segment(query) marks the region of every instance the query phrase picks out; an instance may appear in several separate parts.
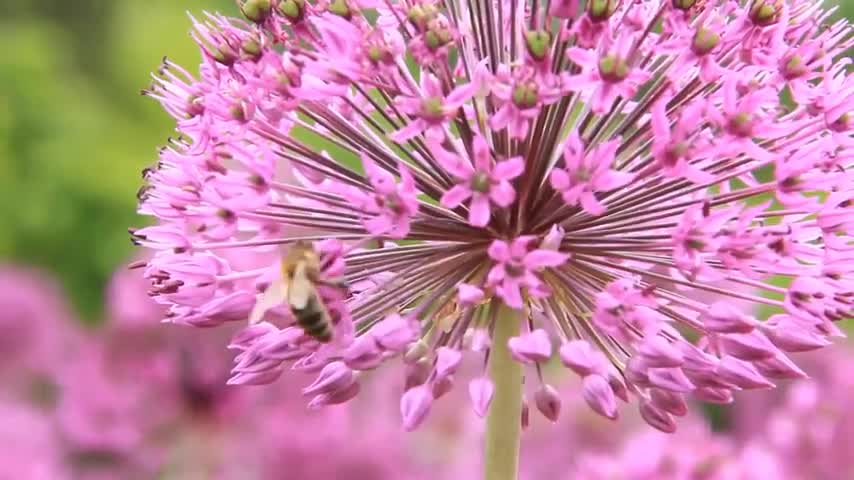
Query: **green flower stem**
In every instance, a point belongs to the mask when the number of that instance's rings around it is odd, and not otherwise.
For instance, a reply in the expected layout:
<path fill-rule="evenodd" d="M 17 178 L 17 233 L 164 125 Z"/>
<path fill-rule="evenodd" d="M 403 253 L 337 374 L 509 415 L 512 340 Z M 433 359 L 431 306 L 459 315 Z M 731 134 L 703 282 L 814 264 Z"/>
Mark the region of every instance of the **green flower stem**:
<path fill-rule="evenodd" d="M 507 343 L 510 338 L 519 334 L 521 321 L 520 313 L 502 305 L 497 315 L 489 361 L 490 376 L 495 388 L 494 395 L 488 413 L 485 443 L 484 480 L 517 480 L 521 426 L 522 392 L 522 365 L 511 358 Z"/>

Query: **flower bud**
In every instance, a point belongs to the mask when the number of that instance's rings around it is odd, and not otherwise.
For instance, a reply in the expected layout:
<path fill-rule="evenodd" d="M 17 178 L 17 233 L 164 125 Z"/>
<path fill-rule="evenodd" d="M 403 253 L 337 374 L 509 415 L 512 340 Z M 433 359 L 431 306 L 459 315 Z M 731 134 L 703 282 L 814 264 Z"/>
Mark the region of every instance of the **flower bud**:
<path fill-rule="evenodd" d="M 780 71 L 784 78 L 791 80 L 798 78 L 809 72 L 809 70 L 802 56 L 797 54 L 791 54 L 780 60 Z"/>
<path fill-rule="evenodd" d="M 278 8 L 282 15 L 293 23 L 297 23 L 304 19 L 305 12 L 305 0 L 284 0 L 278 3 Z"/>
<path fill-rule="evenodd" d="M 657 407 L 675 416 L 680 417 L 685 416 L 688 411 L 688 407 L 683 395 L 659 389 L 651 389 L 650 392 L 651 402 Z"/>
<path fill-rule="evenodd" d="M 477 352 L 485 352 L 490 348 L 491 344 L 491 339 L 488 332 L 481 328 L 478 328 L 473 330 L 469 347 L 472 351 Z"/>
<path fill-rule="evenodd" d="M 431 390 L 426 386 L 422 385 L 408 390 L 402 395 L 400 403 L 400 408 L 403 426 L 406 431 L 412 431 L 418 428 L 428 415 L 433 401 L 433 396 Z"/>
<path fill-rule="evenodd" d="M 537 409 L 548 419 L 552 422 L 556 422 L 559 418 L 561 407 L 561 400 L 557 391 L 551 385 L 543 384 L 535 393 L 534 398 Z"/>
<path fill-rule="evenodd" d="M 411 343 L 416 339 L 417 333 L 413 330 L 412 325 L 406 318 L 396 314 L 388 317 L 373 326 L 370 331 L 371 336 L 375 339 L 378 346 L 385 350 L 395 352 L 401 352 Z"/>
<path fill-rule="evenodd" d="M 272 11 L 272 4 L 271 0 L 246 0 L 241 6 L 241 11 L 248 20 L 257 23 L 263 23 L 270 15 Z"/>
<path fill-rule="evenodd" d="M 336 361 L 328 364 L 322 369 L 314 382 L 302 390 L 303 395 L 312 396 L 323 394 L 329 394 L 350 388 L 350 385 L 355 382 L 355 374 L 344 362 Z"/>
<path fill-rule="evenodd" d="M 262 47 L 259 39 L 253 36 L 249 36 L 241 44 L 241 51 L 245 54 L 246 58 L 249 58 L 253 60 L 259 60 L 262 54 Z"/>
<path fill-rule="evenodd" d="M 269 335 L 257 346 L 257 351 L 263 358 L 281 362 L 295 359 L 302 356 L 303 352 L 298 343 L 304 336 L 302 329 L 298 328 L 289 327 L 278 332 L 274 335 Z"/>
<path fill-rule="evenodd" d="M 360 392 L 360 384 L 354 381 L 347 387 L 343 389 L 327 393 L 321 394 L 315 397 L 308 403 L 307 408 L 314 410 L 329 405 L 335 405 L 344 403 L 355 397 Z"/>
<path fill-rule="evenodd" d="M 266 322 L 263 322 L 251 325 L 237 332 L 232 338 L 228 347 L 230 349 L 245 350 L 257 341 L 265 337 L 278 331 L 274 325 Z"/>
<path fill-rule="evenodd" d="M 706 311 L 701 314 L 699 318 L 706 330 L 716 333 L 749 333 L 759 324 L 752 316 L 744 314 L 738 309 L 725 302 L 716 302 L 709 307 Z"/>
<path fill-rule="evenodd" d="M 587 13 L 590 19 L 594 22 L 602 22 L 608 20 L 615 12 L 618 6 L 618 0 L 589 0 L 587 3 Z"/>
<path fill-rule="evenodd" d="M 436 376 L 440 378 L 453 375 L 457 371 L 462 359 L 462 353 L 458 350 L 447 347 L 439 347 L 436 352 L 436 364 L 435 366 Z"/>
<path fill-rule="evenodd" d="M 527 430 L 530 424 L 530 410 L 529 405 L 527 399 L 523 397 L 522 402 L 522 408 L 520 417 L 520 421 L 522 430 Z"/>
<path fill-rule="evenodd" d="M 696 389 L 693 393 L 694 397 L 705 402 L 723 405 L 732 403 L 734 400 L 733 395 L 731 390 L 726 388 L 704 387 Z"/>
<path fill-rule="evenodd" d="M 767 324 L 763 324 L 763 330 L 772 343 L 782 350 L 788 352 L 805 352 L 825 347 L 831 343 L 825 337 L 798 324 L 798 322 L 785 315 L 774 315 L 768 320 Z"/>
<path fill-rule="evenodd" d="M 674 8 L 685 11 L 689 10 L 694 7 L 698 0 L 672 0 L 672 4 Z"/>
<path fill-rule="evenodd" d="M 691 391 L 695 388 L 694 384 L 690 381 L 681 368 L 655 368 L 648 371 L 649 383 L 662 389 L 678 393 L 686 393 Z"/>
<path fill-rule="evenodd" d="M 478 304 L 483 300 L 484 296 L 483 290 L 475 286 L 467 284 L 461 284 L 457 286 L 458 294 L 458 301 L 461 306 L 472 306 Z"/>
<path fill-rule="evenodd" d="M 585 376 L 596 373 L 603 373 L 608 362 L 602 353 L 592 348 L 588 341 L 580 340 L 574 340 L 565 344 L 560 347 L 559 353 L 562 363 L 580 376 Z"/>
<path fill-rule="evenodd" d="M 270 384 L 277 380 L 281 375 L 284 369 L 280 367 L 272 369 L 256 372 L 240 372 L 231 376 L 227 382 L 228 385 L 265 385 Z"/>
<path fill-rule="evenodd" d="M 453 387 L 454 383 L 454 377 L 452 376 L 437 377 L 431 384 L 431 392 L 434 399 L 438 399 L 451 391 Z"/>
<path fill-rule="evenodd" d="M 479 417 L 483 417 L 486 415 L 494 393 L 494 383 L 488 378 L 484 377 L 480 377 L 470 381 L 468 388 L 473 410 Z"/>
<path fill-rule="evenodd" d="M 624 378 L 616 369 L 613 365 L 609 367 L 607 375 L 606 375 L 609 385 L 617 397 L 625 402 L 629 401 L 628 389 L 626 386 Z"/>
<path fill-rule="evenodd" d="M 560 251 L 561 243 L 565 235 L 565 231 L 560 225 L 554 225 L 544 237 L 539 248 L 543 250 Z"/>
<path fill-rule="evenodd" d="M 784 0 L 753 0 L 748 15 L 751 21 L 757 26 L 768 26 L 774 24 L 779 20 L 781 11 L 782 11 Z"/>
<path fill-rule="evenodd" d="M 743 389 L 751 389 L 770 388 L 775 385 L 766 378 L 751 364 L 747 362 L 731 356 L 724 356 L 716 368 L 716 372 L 721 379 L 733 385 Z"/>
<path fill-rule="evenodd" d="M 651 402 L 647 400 L 642 400 L 639 408 L 641 416 L 647 424 L 665 433 L 672 433 L 676 431 L 676 424 L 672 416 L 665 411 L 657 407 Z"/>
<path fill-rule="evenodd" d="M 684 362 L 684 358 L 681 352 L 676 346 L 661 336 L 656 335 L 647 338 L 640 344 L 638 352 L 649 366 L 655 368 L 680 367 Z"/>
<path fill-rule="evenodd" d="M 426 29 L 427 23 L 435 18 L 438 12 L 435 6 L 429 3 L 423 3 L 421 4 L 416 4 L 411 8 L 409 10 L 407 14 L 407 19 L 420 29 Z"/>
<path fill-rule="evenodd" d="M 737 358 L 751 362 L 771 358 L 775 356 L 779 351 L 765 335 L 755 329 L 753 332 L 746 334 L 737 334 L 721 335 L 719 338 L 719 343 L 722 349 L 727 353 Z"/>
<path fill-rule="evenodd" d="M 382 352 L 372 336 L 362 336 L 355 339 L 353 343 L 344 351 L 344 362 L 351 368 L 358 370 L 369 370 L 377 367 L 383 361 Z"/>
<path fill-rule="evenodd" d="M 808 378 L 808 375 L 801 369 L 790 359 L 782 353 L 778 353 L 775 357 L 756 362 L 753 364 L 761 374 L 769 378 L 784 380 L 792 380 Z"/>
<path fill-rule="evenodd" d="M 540 61 L 544 60 L 548 54 L 551 41 L 551 34 L 544 30 L 533 30 L 525 32 L 525 42 L 527 50 L 533 59 Z"/>
<path fill-rule="evenodd" d="M 532 332 L 516 337 L 508 339 L 508 345 L 512 357 L 518 361 L 524 363 L 538 363 L 547 361 L 551 355 L 551 341 L 547 332 L 542 329 L 537 329 Z"/>
<path fill-rule="evenodd" d="M 344 18 L 348 20 L 352 17 L 352 12 L 346 0 L 333 0 L 328 7 L 329 12 Z"/>
<path fill-rule="evenodd" d="M 616 398 L 607 380 L 600 375 L 590 375 L 584 378 L 582 385 L 582 396 L 593 411 L 609 419 L 616 419 L 618 415 Z"/>
<path fill-rule="evenodd" d="M 428 28 L 424 36 L 426 47 L 431 50 L 435 51 L 451 43 L 453 39 L 453 35 L 450 29 L 442 22 L 433 20 L 428 24 Z"/>
<path fill-rule="evenodd" d="M 721 38 L 719 34 L 709 29 L 700 26 L 696 31 L 692 41 L 691 48 L 696 55 L 701 56 L 708 54 L 717 47 L 721 40 Z"/>

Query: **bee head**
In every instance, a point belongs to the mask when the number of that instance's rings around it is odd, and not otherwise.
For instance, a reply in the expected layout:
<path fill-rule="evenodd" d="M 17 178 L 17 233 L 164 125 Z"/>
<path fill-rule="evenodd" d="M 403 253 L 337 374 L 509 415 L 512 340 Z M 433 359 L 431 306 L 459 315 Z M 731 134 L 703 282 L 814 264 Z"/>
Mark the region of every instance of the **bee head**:
<path fill-rule="evenodd" d="M 319 264 L 320 258 L 312 242 L 304 240 L 297 240 L 289 246 L 283 260 L 283 267 L 287 270 L 290 268 L 294 268 L 297 263 L 307 262 L 311 268 L 312 267 Z"/>

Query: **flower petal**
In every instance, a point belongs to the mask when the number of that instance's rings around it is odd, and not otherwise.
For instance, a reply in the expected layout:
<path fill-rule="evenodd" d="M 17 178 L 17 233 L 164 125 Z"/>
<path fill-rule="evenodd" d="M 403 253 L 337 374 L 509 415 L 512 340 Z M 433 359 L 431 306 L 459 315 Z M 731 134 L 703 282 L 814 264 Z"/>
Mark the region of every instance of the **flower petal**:
<path fill-rule="evenodd" d="M 517 156 L 498 163 L 492 172 L 492 178 L 496 180 L 511 180 L 517 177 L 523 173 L 525 168 L 525 163 L 522 157 Z"/>
<path fill-rule="evenodd" d="M 444 193 L 440 201 L 441 205 L 447 208 L 455 208 L 461 205 L 464 201 L 472 196 L 472 191 L 467 186 L 461 185 L 456 185 Z"/>
<path fill-rule="evenodd" d="M 477 227 L 485 227 L 489 222 L 491 215 L 490 203 L 488 197 L 481 194 L 478 194 L 473 196 L 469 206 L 469 213 L 468 220 L 471 225 Z"/>
<path fill-rule="evenodd" d="M 514 188 L 508 181 L 502 181 L 490 187 L 489 198 L 497 205 L 501 207 L 508 207 L 513 203 L 516 197 Z"/>
<path fill-rule="evenodd" d="M 570 255 L 551 250 L 539 249 L 527 254 L 524 259 L 524 264 L 527 269 L 534 270 L 538 270 L 544 268 L 551 268 L 559 266 L 565 263 Z"/>

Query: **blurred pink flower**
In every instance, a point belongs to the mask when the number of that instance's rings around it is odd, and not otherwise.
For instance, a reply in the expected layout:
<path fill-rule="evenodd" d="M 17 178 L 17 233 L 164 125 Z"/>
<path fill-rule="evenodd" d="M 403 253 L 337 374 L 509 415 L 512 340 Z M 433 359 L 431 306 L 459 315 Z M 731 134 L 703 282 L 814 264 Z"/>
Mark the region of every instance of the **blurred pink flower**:
<path fill-rule="evenodd" d="M 149 283 L 144 277 L 140 269 L 120 268 L 113 275 L 108 285 L 106 295 L 106 310 L 108 318 L 111 323 L 131 326 L 136 325 L 144 326 L 158 323 L 165 317 L 166 309 L 144 293 L 148 290 Z"/>
<path fill-rule="evenodd" d="M 714 434 L 700 422 L 684 421 L 679 432 L 673 436 L 653 431 L 641 431 L 630 434 L 617 451 L 581 453 L 575 465 L 562 475 L 554 475 L 554 479 L 617 480 L 751 480 L 759 478 L 778 479 L 792 479 L 775 453 L 757 446 L 739 447 L 725 437 Z"/>
<path fill-rule="evenodd" d="M 794 479 L 843 479 L 854 478 L 854 465 L 851 460 L 854 455 L 854 420 L 850 404 L 854 398 L 854 377 L 849 369 L 854 361 L 854 352 L 849 345 L 804 358 L 801 364 L 812 379 L 801 382 L 739 402 L 734 409 L 731 422 L 736 434 L 743 438 L 759 442 L 778 453 Z"/>
<path fill-rule="evenodd" d="M 153 440 L 153 433 L 166 426 L 177 413 L 176 399 L 147 382 L 145 376 L 135 376 L 133 371 L 118 369 L 107 349 L 94 337 L 72 364 L 64 366 L 59 383 L 59 399 L 56 409 L 56 415 L 58 434 L 68 450 L 72 466 L 83 478 L 103 478 L 102 475 L 125 473 L 153 474 L 164 452 Z"/>
<path fill-rule="evenodd" d="M 31 269 L 0 265 L 0 360 L 0 383 L 4 384 L 3 394 L 21 395 L 33 400 L 50 402 L 55 374 L 55 366 L 74 355 L 74 346 L 76 342 L 75 319 L 59 285 L 46 274 Z"/>
<path fill-rule="evenodd" d="M 5 402 L 0 402 L 0 475 L 1 479 L 30 480 L 70 480 L 72 477 L 62 464 L 63 449 L 53 430 L 51 420 L 43 411 L 35 409 L 22 403 Z"/>

